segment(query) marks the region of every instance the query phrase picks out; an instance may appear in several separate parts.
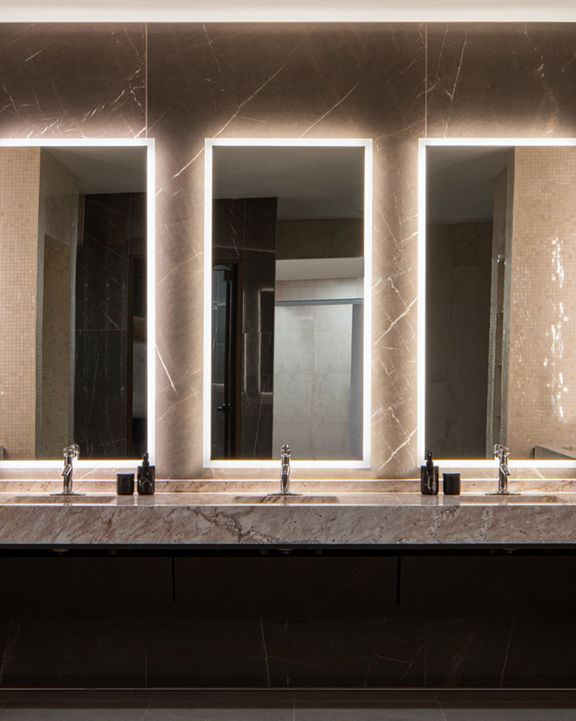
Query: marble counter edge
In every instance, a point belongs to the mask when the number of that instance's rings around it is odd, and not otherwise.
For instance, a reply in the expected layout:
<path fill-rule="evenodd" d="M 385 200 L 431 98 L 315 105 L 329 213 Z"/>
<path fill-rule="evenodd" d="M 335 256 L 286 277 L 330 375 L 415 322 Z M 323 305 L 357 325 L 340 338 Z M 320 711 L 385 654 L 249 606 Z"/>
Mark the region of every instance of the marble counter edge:
<path fill-rule="evenodd" d="M 182 505 L 122 504 L 78 505 L 62 503 L 34 505 L 0 503 L 0 545 L 197 545 L 390 545 L 394 546 L 431 545 L 511 545 L 576 544 L 576 503 L 508 506 L 492 505 L 429 505 L 401 504 L 396 500 L 385 505 L 286 504 L 224 505 L 182 503 Z"/>

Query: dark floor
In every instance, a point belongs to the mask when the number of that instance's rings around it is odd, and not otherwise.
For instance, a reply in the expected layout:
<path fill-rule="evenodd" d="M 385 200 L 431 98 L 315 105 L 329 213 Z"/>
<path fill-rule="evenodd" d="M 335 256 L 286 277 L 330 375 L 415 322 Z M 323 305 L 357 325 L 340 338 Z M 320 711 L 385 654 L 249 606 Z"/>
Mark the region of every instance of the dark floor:
<path fill-rule="evenodd" d="M 576 691 L 418 691 L 262 691 L 139 692 L 125 691 L 6 691 L 0 692 L 0 721 L 252 721 L 521 721 L 576 721 Z"/>

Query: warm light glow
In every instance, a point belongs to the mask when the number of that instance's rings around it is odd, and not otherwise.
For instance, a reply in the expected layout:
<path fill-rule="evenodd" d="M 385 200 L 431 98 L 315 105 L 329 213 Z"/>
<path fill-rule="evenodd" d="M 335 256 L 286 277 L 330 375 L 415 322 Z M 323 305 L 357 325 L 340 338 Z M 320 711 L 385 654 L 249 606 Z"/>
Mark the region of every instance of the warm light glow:
<path fill-rule="evenodd" d="M 425 415 L 426 367 L 426 174 L 427 148 L 431 146 L 464 147 L 516 147 L 576 147 L 576 138 L 431 138 L 419 140 L 419 181 L 418 204 L 418 357 L 417 406 L 417 443 L 418 463 L 425 463 Z M 538 459 L 518 460 L 509 459 L 509 468 L 557 469 L 568 468 L 576 468 L 576 460 L 542 460 Z M 445 469 L 456 468 L 476 468 L 480 469 L 497 468 L 497 461 L 492 459 L 438 459 L 438 463 Z"/>
<path fill-rule="evenodd" d="M 372 206 L 373 180 L 372 140 L 364 139 L 310 139 L 214 138 L 205 140 L 205 177 L 204 272 L 204 343 L 203 434 L 203 467 L 215 468 L 278 469 L 278 460 L 211 460 L 211 453 L 211 354 L 212 240 L 212 212 L 213 148 L 219 146 L 300 147 L 364 147 L 364 286 L 363 363 L 363 455 L 361 460 L 292 460 L 291 465 L 295 468 L 340 469 L 370 468 L 371 411 L 372 315 Z"/>
<path fill-rule="evenodd" d="M 147 245 L 147 419 L 147 445 L 151 463 L 155 464 L 156 448 L 155 417 L 155 340 L 156 334 L 155 311 L 156 307 L 155 290 L 155 167 L 154 139 L 81 138 L 77 139 L 43 139 L 27 138 L 25 139 L 0 139 L 0 147 L 84 147 L 141 147 L 147 150 L 147 221 L 146 225 Z M 25 470 L 58 469 L 62 468 L 62 460 L 41 460 L 10 460 L 0 461 L 0 469 Z M 84 460 L 80 459 L 73 464 L 79 469 L 133 469 L 136 459 Z"/>
<path fill-rule="evenodd" d="M 101 0 L 96 4 L 80 0 L 53 0 L 49 3 L 39 0 L 3 0 L 0 15 L 0 22 L 126 22 L 130 23 L 159 22 L 363 22 L 576 22 L 576 9 L 572 0 L 554 0 L 545 4 L 535 0 L 485 0 L 481 3 L 465 2 L 461 0 L 445 0 L 435 3 L 425 0 L 360 0 L 353 3 L 348 0 L 197 0 L 171 0 L 136 3 L 131 0 Z"/>

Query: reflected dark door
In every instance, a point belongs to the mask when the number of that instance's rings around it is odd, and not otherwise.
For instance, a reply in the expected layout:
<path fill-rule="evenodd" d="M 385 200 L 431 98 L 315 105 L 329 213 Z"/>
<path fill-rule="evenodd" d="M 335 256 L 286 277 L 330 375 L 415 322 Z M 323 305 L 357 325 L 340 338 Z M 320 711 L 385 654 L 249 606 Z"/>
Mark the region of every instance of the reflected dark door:
<path fill-rule="evenodd" d="M 236 454 L 237 408 L 236 395 L 237 391 L 236 374 L 238 295 L 238 267 L 234 264 L 215 264 L 212 273 L 212 378 L 211 399 L 212 403 L 211 424 L 211 457 L 216 459 L 220 458 L 234 458 Z"/>

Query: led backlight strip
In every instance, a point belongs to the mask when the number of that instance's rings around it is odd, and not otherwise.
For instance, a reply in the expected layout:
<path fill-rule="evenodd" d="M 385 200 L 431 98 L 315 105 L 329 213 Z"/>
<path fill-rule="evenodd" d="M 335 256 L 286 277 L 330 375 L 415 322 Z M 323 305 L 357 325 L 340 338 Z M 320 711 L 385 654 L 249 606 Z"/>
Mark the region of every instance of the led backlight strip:
<path fill-rule="evenodd" d="M 425 391 L 426 369 L 426 201 L 427 147 L 451 147 L 572 147 L 576 146 L 576 139 L 570 138 L 454 138 L 432 138 L 419 140 L 418 225 L 418 340 L 417 436 L 418 460 L 422 464 L 425 459 Z M 551 469 L 576 468 L 576 460 L 517 460 L 511 459 L 508 464 L 512 468 L 534 468 Z M 497 462 L 491 459 L 437 459 L 442 468 L 474 468 L 483 469 L 494 468 Z"/>
<path fill-rule="evenodd" d="M 482 4 L 450 0 L 434 3 L 429 0 L 388 0 L 384 3 L 373 0 L 362 0 L 353 3 L 348 0 L 320 0 L 283 2 L 279 0 L 253 0 L 241 2 L 237 0 L 196 0 L 192 2 L 184 0 L 168 0 L 164 2 L 135 3 L 131 0 L 103 0 L 97 4 L 89 4 L 82 0 L 53 1 L 48 3 L 37 0 L 3 0 L 0 10 L 0 22 L 114 22 L 141 23 L 194 22 L 198 23 L 223 22 L 407 22 L 576 22 L 576 11 L 573 0 L 553 0 L 548 4 L 524 1 L 504 0 L 486 0 Z"/>
<path fill-rule="evenodd" d="M 28 139 L 0 139 L 0 147 L 74 148 L 103 147 L 141 147 L 147 150 L 147 195 L 146 199 L 147 211 L 146 233 L 147 237 L 147 408 L 147 446 L 151 463 L 155 463 L 156 447 L 155 416 L 155 371 L 156 367 L 155 358 L 156 352 L 155 339 L 156 335 L 155 258 L 155 148 L 154 139 L 117 139 L 105 138 L 57 139 Z M 34 469 L 34 470 L 62 468 L 62 459 L 57 460 L 10 460 L 0 461 L 0 470 L 8 469 L 19 470 Z M 77 468 L 104 469 L 134 469 L 135 459 L 94 459 L 86 460 L 81 459 L 75 462 Z"/>
<path fill-rule="evenodd" d="M 372 307 L 371 289 L 372 281 L 372 215 L 373 169 L 372 140 L 363 139 L 287 139 L 235 138 L 217 139 L 211 138 L 205 140 L 205 200 L 204 253 L 204 383 L 203 406 L 203 467 L 245 469 L 278 469 L 278 460 L 212 460 L 210 439 L 211 423 L 211 338 L 212 220 L 213 149 L 219 146 L 300 147 L 364 147 L 364 328 L 363 387 L 363 457 L 359 460 L 292 460 L 294 468 L 341 469 L 370 468 L 371 394 L 371 371 Z"/>

